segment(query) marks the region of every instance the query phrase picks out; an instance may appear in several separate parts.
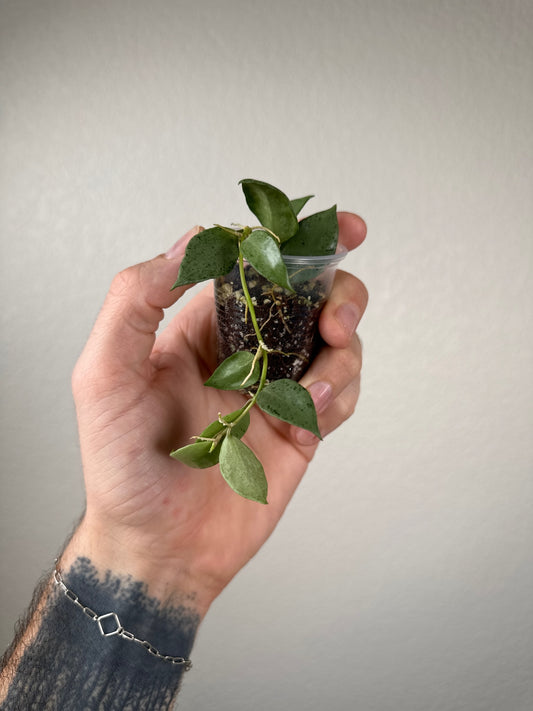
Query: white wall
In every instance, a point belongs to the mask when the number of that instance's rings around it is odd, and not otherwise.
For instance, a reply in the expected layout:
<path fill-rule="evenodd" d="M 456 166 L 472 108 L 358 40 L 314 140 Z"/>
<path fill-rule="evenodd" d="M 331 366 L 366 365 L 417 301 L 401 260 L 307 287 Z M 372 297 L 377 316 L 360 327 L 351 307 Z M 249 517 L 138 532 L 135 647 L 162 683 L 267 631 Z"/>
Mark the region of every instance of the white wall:
<path fill-rule="evenodd" d="M 372 298 L 361 331 L 365 349 L 363 394 L 355 417 L 325 443 L 274 537 L 217 601 L 200 632 L 179 708 L 208 710 L 524 711 L 533 707 L 532 440 L 532 69 L 533 3 L 529 0 L 284 0 L 150 0 L 0 0 L 0 227 L 2 234 L 2 457 L 0 517 L 0 643 L 6 646 L 38 576 L 47 567 L 82 507 L 83 494 L 69 375 L 115 271 L 165 250 L 190 225 L 239 219 L 247 214 L 236 181 L 245 176 L 271 181 L 292 194 L 314 192 L 316 210 L 333 204 L 360 212 L 370 225 L 367 242 L 346 264 L 366 282 Z"/>

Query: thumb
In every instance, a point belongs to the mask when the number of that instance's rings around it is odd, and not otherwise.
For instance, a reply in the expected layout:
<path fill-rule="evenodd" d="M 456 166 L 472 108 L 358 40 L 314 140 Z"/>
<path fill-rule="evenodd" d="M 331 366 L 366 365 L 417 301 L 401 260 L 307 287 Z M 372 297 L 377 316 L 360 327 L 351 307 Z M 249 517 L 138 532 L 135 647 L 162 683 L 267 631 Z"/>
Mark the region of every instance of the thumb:
<path fill-rule="evenodd" d="M 93 329 L 82 358 L 87 357 L 92 369 L 97 368 L 101 376 L 124 370 L 144 371 L 145 365 L 152 351 L 158 326 L 164 315 L 163 309 L 173 305 L 183 294 L 189 286 L 171 289 L 177 278 L 180 265 L 187 245 L 190 239 L 204 228 L 194 227 L 181 238 L 166 254 L 125 269 L 115 276 Z"/>

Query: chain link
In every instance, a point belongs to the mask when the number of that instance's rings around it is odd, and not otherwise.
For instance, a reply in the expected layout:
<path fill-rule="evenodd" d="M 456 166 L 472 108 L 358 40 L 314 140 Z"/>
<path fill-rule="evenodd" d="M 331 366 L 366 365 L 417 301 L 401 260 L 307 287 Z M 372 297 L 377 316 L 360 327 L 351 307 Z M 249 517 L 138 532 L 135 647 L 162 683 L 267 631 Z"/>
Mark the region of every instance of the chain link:
<path fill-rule="evenodd" d="M 160 659 L 169 662 L 174 665 L 183 667 L 185 671 L 189 671 L 192 666 L 192 662 L 182 657 L 165 655 L 158 651 L 150 642 L 138 638 L 132 633 L 124 629 L 121 624 L 118 615 L 112 612 L 99 615 L 90 608 L 82 603 L 76 594 L 67 587 L 63 580 L 60 570 L 57 566 L 54 571 L 54 580 L 68 599 L 83 611 L 88 618 L 97 623 L 100 632 L 104 637 L 119 636 L 128 641 L 133 642 L 146 649 L 147 652 Z M 116 626 L 113 630 L 106 632 L 101 621 L 112 619 Z"/>

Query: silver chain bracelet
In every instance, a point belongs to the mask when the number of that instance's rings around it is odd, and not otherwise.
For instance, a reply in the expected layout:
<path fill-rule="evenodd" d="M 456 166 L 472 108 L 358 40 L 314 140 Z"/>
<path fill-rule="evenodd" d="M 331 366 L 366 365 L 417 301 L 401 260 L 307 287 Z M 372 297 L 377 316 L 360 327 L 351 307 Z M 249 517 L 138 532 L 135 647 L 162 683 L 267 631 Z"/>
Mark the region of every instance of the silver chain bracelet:
<path fill-rule="evenodd" d="M 78 596 L 65 585 L 60 571 L 56 564 L 54 572 L 54 580 L 68 599 L 82 610 L 83 613 L 93 621 L 97 623 L 101 635 L 105 637 L 118 636 L 135 643 L 146 649 L 147 652 L 158 658 L 184 668 L 184 671 L 189 671 L 192 666 L 192 662 L 185 658 L 162 654 L 148 641 L 139 639 L 132 633 L 125 630 L 121 624 L 118 615 L 112 612 L 99 615 L 79 600 Z M 111 631 L 105 632 L 102 623 L 104 620 L 113 620 L 117 627 Z"/>

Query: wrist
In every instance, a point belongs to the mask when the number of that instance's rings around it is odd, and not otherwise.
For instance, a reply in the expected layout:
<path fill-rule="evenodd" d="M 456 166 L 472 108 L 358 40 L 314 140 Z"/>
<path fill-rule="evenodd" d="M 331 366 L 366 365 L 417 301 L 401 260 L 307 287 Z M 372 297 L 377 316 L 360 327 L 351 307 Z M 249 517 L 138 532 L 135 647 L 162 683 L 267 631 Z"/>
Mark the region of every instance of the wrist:
<path fill-rule="evenodd" d="M 66 572 L 81 558 L 89 560 L 96 573 L 101 579 L 110 574 L 135 581 L 144 585 L 147 595 L 159 601 L 160 605 L 173 607 L 182 606 L 194 609 L 200 621 L 205 615 L 215 595 L 209 592 L 192 573 L 186 560 L 177 555 L 171 558 L 154 549 L 154 545 L 144 540 L 140 540 L 128 530 L 111 530 L 86 514 L 60 558 L 59 567 Z"/>
<path fill-rule="evenodd" d="M 96 567 L 90 559 L 81 555 L 71 560 L 75 542 L 71 542 L 46 590 L 39 593 L 38 606 L 32 616 L 32 625 L 27 627 L 9 662 L 10 675 L 5 686 L 0 683 L 0 702 L 3 708 L 18 708 L 105 709 L 143 708 L 172 709 L 183 674 L 191 666 L 190 655 L 199 621 L 197 612 L 186 605 L 162 604 L 160 600 L 149 596 L 145 582 Z M 77 541 L 84 542 L 83 527 Z"/>
<path fill-rule="evenodd" d="M 186 671 L 192 666 L 189 657 L 200 618 L 195 610 L 182 606 L 161 605 L 159 599 L 148 597 L 145 584 L 107 571 L 102 580 L 99 573 L 88 558 L 78 557 L 65 574 L 56 563 L 53 579 L 55 584 L 56 612 L 63 613 L 64 629 L 78 630 L 85 640 L 82 646 L 87 649 L 92 648 L 101 657 L 107 655 L 110 661 L 119 653 L 128 665 L 145 669 L 150 666 L 158 676 L 167 674 L 169 664 Z M 114 649 L 103 643 L 101 637 L 113 640 Z M 171 646 L 179 650 L 179 654 L 170 654 Z M 164 666 L 154 665 L 154 660 L 166 662 Z M 149 653 L 154 659 L 148 660 L 145 653 Z M 66 604 L 61 592 L 71 604 Z"/>

